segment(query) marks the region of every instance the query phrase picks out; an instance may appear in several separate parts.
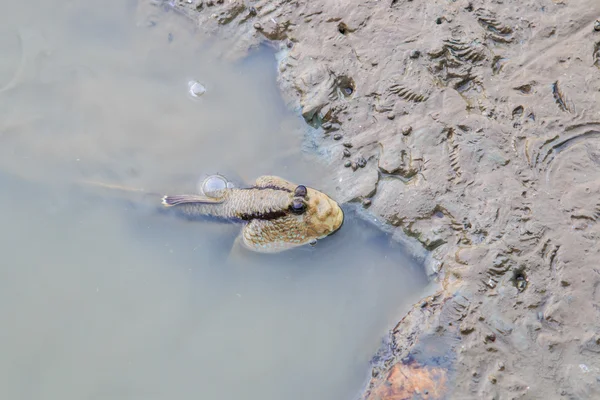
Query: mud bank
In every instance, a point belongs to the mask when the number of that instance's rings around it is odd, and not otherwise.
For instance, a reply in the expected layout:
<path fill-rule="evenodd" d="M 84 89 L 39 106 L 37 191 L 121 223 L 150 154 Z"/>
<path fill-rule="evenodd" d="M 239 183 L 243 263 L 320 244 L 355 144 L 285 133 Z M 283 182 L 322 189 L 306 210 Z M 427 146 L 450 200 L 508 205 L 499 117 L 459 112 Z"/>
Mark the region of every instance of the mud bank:
<path fill-rule="evenodd" d="M 322 132 L 318 145 L 339 180 L 337 200 L 360 202 L 374 215 L 382 217 L 402 235 L 412 236 L 434 255 L 429 270 L 442 284 L 443 290 L 418 304 L 391 332 L 389 342 L 374 359 L 372 375 L 362 395 L 365 399 L 444 398 L 595 398 L 600 396 L 600 266 L 597 242 L 600 232 L 600 21 L 600 2 L 587 0 L 466 1 L 374 0 L 184 1 L 169 4 L 154 2 L 158 7 L 173 7 L 197 21 L 200 30 L 230 41 L 230 57 L 241 57 L 264 40 L 273 41 L 284 50 L 279 61 L 279 85 L 292 106 L 300 107 L 305 120 Z"/>

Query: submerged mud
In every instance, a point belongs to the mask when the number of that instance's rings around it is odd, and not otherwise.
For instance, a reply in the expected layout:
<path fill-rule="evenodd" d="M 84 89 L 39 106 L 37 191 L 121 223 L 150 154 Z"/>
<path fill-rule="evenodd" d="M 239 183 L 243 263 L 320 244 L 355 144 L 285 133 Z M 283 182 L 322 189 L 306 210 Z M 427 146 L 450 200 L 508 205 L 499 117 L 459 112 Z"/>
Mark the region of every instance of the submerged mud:
<path fill-rule="evenodd" d="M 600 60 L 600 2 L 585 0 L 471 1 L 351 0 L 210 1 L 190 0 L 171 3 L 154 2 L 155 6 L 174 8 L 197 21 L 200 29 L 230 42 L 225 57 L 238 58 L 266 40 L 279 46 L 279 84 L 285 96 L 320 133 L 317 144 L 339 182 L 335 196 L 340 202 L 359 202 L 396 229 L 398 238 L 407 235 L 415 238 L 433 255 L 427 269 L 443 285 L 437 294 L 420 302 L 391 332 L 389 343 L 375 356 L 371 377 L 362 395 L 365 399 L 444 398 L 594 398 L 600 396 L 599 250 L 596 244 L 600 233 Z M 152 5 L 140 5 L 139 19 L 152 19 Z"/>

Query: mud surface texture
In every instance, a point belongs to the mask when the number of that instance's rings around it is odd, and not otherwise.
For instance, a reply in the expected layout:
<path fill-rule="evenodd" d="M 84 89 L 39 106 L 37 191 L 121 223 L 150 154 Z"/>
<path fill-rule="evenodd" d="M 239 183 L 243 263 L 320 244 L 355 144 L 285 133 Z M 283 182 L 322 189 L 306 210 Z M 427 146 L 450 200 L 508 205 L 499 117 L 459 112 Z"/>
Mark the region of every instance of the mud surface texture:
<path fill-rule="evenodd" d="M 428 267 L 444 289 L 419 303 L 391 332 L 389 343 L 374 359 L 372 375 L 362 395 L 366 399 L 445 398 L 480 399 L 600 398 L 600 256 L 597 243 L 600 232 L 600 42 L 600 2 L 593 0 L 464 0 L 450 1 L 399 0 L 193 1 L 170 4 L 197 21 L 200 29 L 231 41 L 229 57 L 240 57 L 263 40 L 273 41 L 284 51 L 278 65 L 281 90 L 311 125 L 319 128 L 318 151 L 331 161 L 331 168 L 339 182 L 338 193 L 332 193 L 338 200 L 361 202 L 400 231 L 418 239 L 434 256 Z"/>

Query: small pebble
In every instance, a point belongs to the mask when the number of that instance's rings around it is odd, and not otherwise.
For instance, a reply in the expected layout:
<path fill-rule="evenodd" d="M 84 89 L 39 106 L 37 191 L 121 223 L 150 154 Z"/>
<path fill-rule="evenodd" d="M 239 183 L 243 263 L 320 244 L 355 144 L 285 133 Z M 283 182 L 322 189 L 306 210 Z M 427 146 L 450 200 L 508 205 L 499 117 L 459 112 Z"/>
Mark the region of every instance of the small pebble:
<path fill-rule="evenodd" d="M 361 168 L 364 168 L 366 166 L 367 162 L 367 160 L 363 157 L 359 157 L 356 161 L 357 166 Z"/>
<path fill-rule="evenodd" d="M 594 30 L 598 32 L 600 31 L 600 20 L 596 20 L 594 24 Z"/>
<path fill-rule="evenodd" d="M 344 163 L 344 167 L 348 168 L 352 165 L 351 161 L 347 161 Z"/>
<path fill-rule="evenodd" d="M 492 384 L 496 384 L 497 382 L 497 378 L 495 376 L 491 375 L 489 376 L 489 380 Z"/>
<path fill-rule="evenodd" d="M 494 333 L 490 333 L 486 335 L 484 341 L 486 343 L 491 342 L 495 342 L 496 338 L 496 335 Z"/>
<path fill-rule="evenodd" d="M 358 167 L 357 164 L 354 162 L 353 163 L 352 161 L 351 166 L 354 172 L 355 171 L 359 168 Z"/>
<path fill-rule="evenodd" d="M 343 146 L 347 148 L 351 148 L 353 147 L 351 143 L 349 142 L 345 142 L 344 141 Z"/>
<path fill-rule="evenodd" d="M 324 130 L 329 130 L 332 126 L 331 122 L 326 122 L 321 125 Z"/>
<path fill-rule="evenodd" d="M 464 335 L 468 335 L 473 332 L 476 329 L 471 326 L 464 326 L 460 328 L 460 333 Z"/>
<path fill-rule="evenodd" d="M 395 114 L 393 112 L 389 112 L 387 115 L 387 117 L 389 120 L 393 120 L 395 118 Z"/>
<path fill-rule="evenodd" d="M 262 29 L 262 25 L 260 23 L 256 22 L 256 24 L 255 22 L 253 26 L 256 30 L 260 30 Z"/>
<path fill-rule="evenodd" d="M 369 207 L 371 204 L 371 199 L 363 199 L 362 204 L 365 207 Z"/>
<path fill-rule="evenodd" d="M 350 151 L 348 149 L 344 149 L 343 152 L 343 156 L 346 157 L 350 157 L 351 155 Z"/>
<path fill-rule="evenodd" d="M 412 59 L 416 59 L 420 57 L 421 53 L 419 50 L 412 50 L 409 56 Z"/>
<path fill-rule="evenodd" d="M 498 370 L 500 371 L 504 371 L 505 369 L 505 364 L 502 362 L 498 362 Z"/>
<path fill-rule="evenodd" d="M 250 7 L 249 10 L 249 15 L 254 16 L 258 15 L 257 14 L 257 9 L 254 7 Z"/>
<path fill-rule="evenodd" d="M 402 134 L 406 136 L 410 134 L 412 131 L 412 126 L 407 126 L 402 129 Z"/>
<path fill-rule="evenodd" d="M 342 135 L 340 134 L 335 134 L 333 137 L 333 139 L 337 141 L 338 140 L 342 139 Z"/>

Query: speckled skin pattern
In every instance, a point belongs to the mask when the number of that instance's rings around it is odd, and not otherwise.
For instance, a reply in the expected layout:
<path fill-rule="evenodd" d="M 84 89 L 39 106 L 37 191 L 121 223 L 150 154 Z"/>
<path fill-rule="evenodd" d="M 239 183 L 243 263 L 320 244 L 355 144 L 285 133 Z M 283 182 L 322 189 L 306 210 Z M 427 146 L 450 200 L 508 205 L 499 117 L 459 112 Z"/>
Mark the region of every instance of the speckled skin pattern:
<path fill-rule="evenodd" d="M 308 187 L 304 196 L 298 196 L 297 185 L 275 176 L 263 176 L 258 178 L 251 188 L 232 188 L 211 192 L 209 196 L 185 195 L 163 197 L 163 206 L 173 207 L 183 214 L 189 216 L 208 216 L 232 220 L 239 220 L 245 224 L 241 234 L 242 242 L 249 250 L 262 253 L 275 253 L 310 243 L 334 233 L 342 226 L 344 213 L 336 202 L 323 193 Z M 302 212 L 294 212 L 292 204 L 302 202 Z"/>

